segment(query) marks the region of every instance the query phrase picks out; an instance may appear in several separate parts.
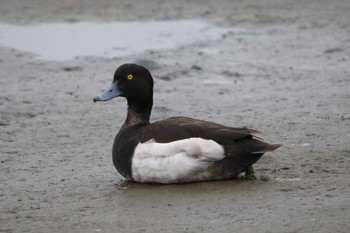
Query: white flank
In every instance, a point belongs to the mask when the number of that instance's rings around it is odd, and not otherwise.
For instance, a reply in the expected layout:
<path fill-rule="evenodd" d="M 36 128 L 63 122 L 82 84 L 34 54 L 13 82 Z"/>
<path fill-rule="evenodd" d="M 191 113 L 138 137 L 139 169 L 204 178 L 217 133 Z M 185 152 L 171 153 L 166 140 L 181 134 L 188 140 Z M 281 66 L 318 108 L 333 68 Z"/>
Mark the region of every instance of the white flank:
<path fill-rule="evenodd" d="M 208 167 L 214 162 L 224 158 L 224 148 L 213 140 L 207 140 L 200 138 L 190 138 L 167 143 L 158 143 L 153 140 L 150 140 L 144 143 L 139 143 L 135 149 L 135 150 L 132 162 L 132 176 L 135 181 L 142 182 L 172 183 L 177 182 L 185 182 L 209 179 L 210 174 L 207 171 Z"/>

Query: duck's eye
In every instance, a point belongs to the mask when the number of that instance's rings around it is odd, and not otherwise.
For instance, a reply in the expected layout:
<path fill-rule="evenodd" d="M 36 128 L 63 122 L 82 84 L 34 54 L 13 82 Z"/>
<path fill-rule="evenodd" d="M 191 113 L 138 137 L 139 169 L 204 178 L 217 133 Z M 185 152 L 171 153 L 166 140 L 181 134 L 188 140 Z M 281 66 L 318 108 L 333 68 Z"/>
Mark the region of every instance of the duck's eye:
<path fill-rule="evenodd" d="M 129 74 L 127 77 L 128 80 L 132 80 L 133 79 L 133 75 Z"/>

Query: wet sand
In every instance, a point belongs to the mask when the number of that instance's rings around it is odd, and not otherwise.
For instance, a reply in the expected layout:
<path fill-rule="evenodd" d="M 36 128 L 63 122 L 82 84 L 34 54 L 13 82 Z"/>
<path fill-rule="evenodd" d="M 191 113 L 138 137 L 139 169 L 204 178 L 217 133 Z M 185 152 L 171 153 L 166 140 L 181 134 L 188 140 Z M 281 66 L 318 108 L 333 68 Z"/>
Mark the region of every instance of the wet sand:
<path fill-rule="evenodd" d="M 54 61 L 40 60 L 33 54 L 0 46 L 0 232 L 270 232 L 344 232 L 348 232 L 350 215 L 350 65 L 350 1 L 279 1 L 275 0 L 251 1 L 103 1 L 30 1 L 0 1 L 0 22 L 26 25 L 61 22 L 70 23 L 193 19 L 232 29 L 217 40 L 200 42 L 166 50 L 155 50 L 116 58 L 80 57 L 71 61 Z M 111 150 L 114 137 L 126 117 L 126 101 L 120 98 L 106 103 L 94 104 L 91 99 L 110 83 L 115 69 L 121 64 L 136 61 L 150 67 L 155 80 L 153 121 L 172 116 L 183 115 L 239 127 L 246 126 L 265 132 L 262 136 L 267 142 L 284 144 L 283 148 L 264 155 L 255 166 L 257 177 L 268 176 L 269 181 L 236 179 L 219 182 L 206 182 L 177 185 L 147 185 L 128 182 L 114 170 L 111 158 Z"/>

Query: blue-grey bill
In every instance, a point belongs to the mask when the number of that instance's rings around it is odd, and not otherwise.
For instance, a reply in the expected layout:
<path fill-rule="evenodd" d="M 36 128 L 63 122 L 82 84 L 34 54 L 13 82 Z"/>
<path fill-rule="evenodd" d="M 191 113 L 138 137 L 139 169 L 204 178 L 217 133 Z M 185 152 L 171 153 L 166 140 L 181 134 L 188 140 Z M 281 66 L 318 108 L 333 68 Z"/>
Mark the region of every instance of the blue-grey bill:
<path fill-rule="evenodd" d="M 114 98 L 119 96 L 121 93 L 118 88 L 117 83 L 118 82 L 114 82 L 110 87 L 98 95 L 97 97 L 93 98 L 93 100 L 94 102 L 99 101 L 107 101 Z"/>

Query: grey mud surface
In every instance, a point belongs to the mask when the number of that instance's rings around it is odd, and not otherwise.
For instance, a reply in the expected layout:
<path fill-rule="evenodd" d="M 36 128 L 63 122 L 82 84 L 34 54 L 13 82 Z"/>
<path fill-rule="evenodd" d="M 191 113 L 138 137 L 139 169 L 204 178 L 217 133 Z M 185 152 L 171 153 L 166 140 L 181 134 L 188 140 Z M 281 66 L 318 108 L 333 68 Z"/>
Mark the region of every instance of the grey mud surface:
<path fill-rule="evenodd" d="M 94 57 L 82 57 L 72 61 L 56 62 L 37 60 L 34 55 L 0 46 L 0 232 L 248 232 L 313 232 L 322 233 L 349 232 L 350 222 L 350 17 L 350 0 L 318 1 L 255 0 L 239 1 L 220 0 L 216 1 L 153 1 L 91 1 L 1 0 L 0 5 L 0 22 L 18 24 L 89 21 L 97 22 L 196 19 L 234 29 L 217 41 L 199 43 L 166 51 L 151 51 L 127 57 L 109 59 Z M 263 157 L 255 166 L 258 177 L 269 176 L 269 181 L 236 179 L 219 182 L 207 182 L 178 185 L 148 185 L 126 182 L 114 169 L 111 159 L 111 149 L 114 136 L 123 122 L 126 112 L 125 100 L 119 99 L 106 103 L 94 104 L 91 99 L 110 83 L 115 68 L 123 63 L 136 61 L 150 66 L 155 79 L 155 100 L 152 120 L 179 115 L 195 117 L 234 126 L 248 126 L 264 132 L 263 138 L 268 142 L 283 143 L 284 147 Z"/>

